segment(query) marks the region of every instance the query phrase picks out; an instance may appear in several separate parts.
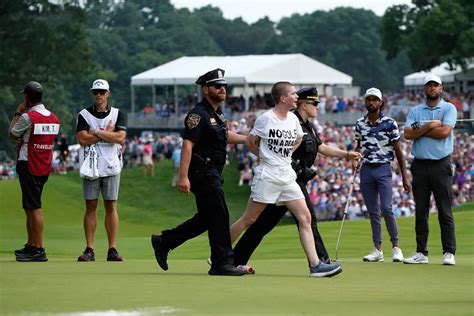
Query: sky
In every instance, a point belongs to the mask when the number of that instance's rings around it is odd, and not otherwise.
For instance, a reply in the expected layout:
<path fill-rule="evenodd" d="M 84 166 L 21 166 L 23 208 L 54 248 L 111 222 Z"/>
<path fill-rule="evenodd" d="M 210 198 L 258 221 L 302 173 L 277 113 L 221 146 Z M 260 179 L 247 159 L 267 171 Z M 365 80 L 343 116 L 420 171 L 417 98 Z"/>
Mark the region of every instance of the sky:
<path fill-rule="evenodd" d="M 210 4 L 215 7 L 219 7 L 223 13 L 224 17 L 228 19 L 234 19 L 241 16 L 246 23 L 253 23 L 267 15 L 272 21 L 277 22 L 283 17 L 288 17 L 295 13 L 301 14 L 310 13 L 317 10 L 321 10 L 328 11 L 341 6 L 358 8 L 362 8 L 373 11 L 377 15 L 382 16 L 387 8 L 393 5 L 404 4 L 411 5 L 411 0 L 358 0 L 354 1 L 346 0 L 171 0 L 171 3 L 177 8 L 187 8 L 191 10 L 195 8 L 199 8 Z"/>

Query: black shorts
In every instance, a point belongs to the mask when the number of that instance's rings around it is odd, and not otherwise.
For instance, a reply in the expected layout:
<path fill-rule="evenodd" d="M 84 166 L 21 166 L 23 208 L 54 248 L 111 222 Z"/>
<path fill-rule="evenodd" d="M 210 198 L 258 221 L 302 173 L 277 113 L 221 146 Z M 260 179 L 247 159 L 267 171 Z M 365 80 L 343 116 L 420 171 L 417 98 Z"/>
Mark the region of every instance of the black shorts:
<path fill-rule="evenodd" d="M 32 209 L 37 209 L 41 208 L 41 198 L 44 185 L 47 181 L 49 176 L 35 176 L 30 173 L 28 169 L 28 161 L 18 161 L 16 169 L 19 179 L 22 192 L 22 203 L 23 209 L 27 210 Z"/>

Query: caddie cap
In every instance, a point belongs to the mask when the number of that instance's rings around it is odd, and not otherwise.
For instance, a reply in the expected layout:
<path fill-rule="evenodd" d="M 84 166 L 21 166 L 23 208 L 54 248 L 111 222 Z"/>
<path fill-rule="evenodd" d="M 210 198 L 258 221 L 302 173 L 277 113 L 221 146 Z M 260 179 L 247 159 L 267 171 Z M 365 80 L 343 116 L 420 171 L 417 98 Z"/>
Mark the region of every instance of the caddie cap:
<path fill-rule="evenodd" d="M 209 85 L 215 83 L 222 84 L 226 84 L 226 82 L 224 78 L 225 71 L 222 69 L 218 68 L 213 70 L 212 70 L 202 75 L 197 79 L 195 83 L 202 86 L 207 85 Z"/>
<path fill-rule="evenodd" d="M 31 81 L 27 83 L 21 93 L 25 94 L 30 97 L 33 96 L 39 96 L 43 94 L 43 89 L 40 83 L 35 81 Z"/>
<path fill-rule="evenodd" d="M 381 100 L 382 100 L 382 94 L 380 90 L 374 87 L 370 88 L 366 91 L 364 98 L 367 98 L 369 96 L 375 96 Z"/>
<path fill-rule="evenodd" d="M 98 79 L 94 81 L 92 85 L 91 90 L 103 90 L 110 91 L 109 89 L 109 85 L 107 81 L 103 79 Z"/>
<path fill-rule="evenodd" d="M 321 102 L 319 101 L 317 89 L 313 87 L 309 87 L 307 88 L 303 88 L 299 90 L 296 92 L 298 96 L 298 101 L 303 100 L 313 101 L 317 103 Z"/>
<path fill-rule="evenodd" d="M 431 81 L 433 81 L 439 84 L 442 84 L 441 78 L 439 76 L 432 74 L 427 74 L 424 79 L 424 85 L 425 85 Z"/>

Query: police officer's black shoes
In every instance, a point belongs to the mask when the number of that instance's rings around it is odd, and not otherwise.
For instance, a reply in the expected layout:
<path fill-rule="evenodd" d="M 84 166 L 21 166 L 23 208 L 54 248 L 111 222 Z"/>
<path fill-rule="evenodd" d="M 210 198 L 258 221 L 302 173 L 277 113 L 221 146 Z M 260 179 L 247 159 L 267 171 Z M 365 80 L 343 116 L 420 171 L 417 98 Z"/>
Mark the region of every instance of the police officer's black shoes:
<path fill-rule="evenodd" d="M 156 260 L 160 267 L 164 270 L 168 270 L 167 257 L 170 250 L 171 249 L 166 246 L 165 246 L 161 235 L 156 235 L 154 233 L 151 237 L 151 242 L 154 249 L 154 252 Z"/>
<path fill-rule="evenodd" d="M 16 261 L 23 262 L 44 262 L 48 261 L 48 259 L 44 248 L 40 248 L 32 247 L 32 249 L 24 254 L 20 254 L 16 256 Z"/>
<path fill-rule="evenodd" d="M 247 271 L 244 269 L 240 269 L 231 264 L 228 264 L 217 267 L 211 267 L 211 268 L 208 273 L 210 275 L 233 276 L 241 276 L 247 274 Z"/>

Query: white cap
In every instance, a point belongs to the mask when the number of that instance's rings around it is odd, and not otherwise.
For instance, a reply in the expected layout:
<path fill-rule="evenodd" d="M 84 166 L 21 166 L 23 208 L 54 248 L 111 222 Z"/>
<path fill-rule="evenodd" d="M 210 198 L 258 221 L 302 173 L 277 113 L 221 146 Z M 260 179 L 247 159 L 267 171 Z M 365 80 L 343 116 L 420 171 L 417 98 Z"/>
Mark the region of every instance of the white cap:
<path fill-rule="evenodd" d="M 91 90 L 105 90 L 110 91 L 109 89 L 109 85 L 107 81 L 102 79 L 98 79 L 94 81 L 92 85 Z"/>
<path fill-rule="evenodd" d="M 433 81 L 439 84 L 442 84 L 442 82 L 439 76 L 432 74 L 427 74 L 424 79 L 424 84 L 425 86 L 428 82 Z"/>
<path fill-rule="evenodd" d="M 376 88 L 372 87 L 373 88 L 369 88 L 366 92 L 364 98 L 367 98 L 369 96 L 375 96 L 382 100 L 382 94 L 380 90 Z"/>

